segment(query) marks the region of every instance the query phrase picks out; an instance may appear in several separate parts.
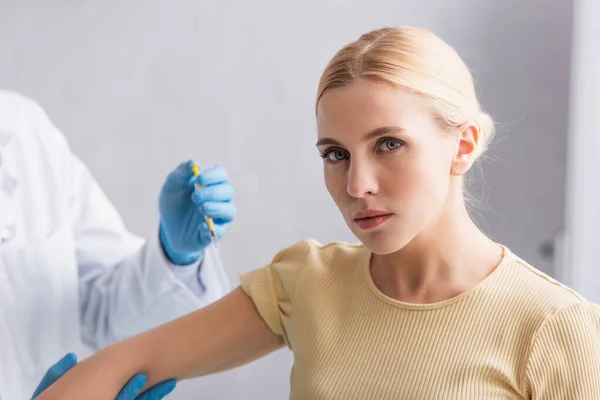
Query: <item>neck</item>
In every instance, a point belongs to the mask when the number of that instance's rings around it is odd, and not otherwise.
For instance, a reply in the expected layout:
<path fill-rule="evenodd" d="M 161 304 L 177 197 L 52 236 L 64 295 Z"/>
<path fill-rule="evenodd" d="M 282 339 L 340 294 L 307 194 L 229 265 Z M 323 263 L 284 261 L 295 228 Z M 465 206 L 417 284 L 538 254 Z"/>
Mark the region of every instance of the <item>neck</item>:
<path fill-rule="evenodd" d="M 442 301 L 462 293 L 489 275 L 501 259 L 502 249 L 479 230 L 468 214 L 461 194 L 460 198 L 448 204 L 434 223 L 404 247 L 395 253 L 373 256 L 371 272 L 376 285 L 387 295 L 398 300 L 413 303 L 430 303 Z"/>

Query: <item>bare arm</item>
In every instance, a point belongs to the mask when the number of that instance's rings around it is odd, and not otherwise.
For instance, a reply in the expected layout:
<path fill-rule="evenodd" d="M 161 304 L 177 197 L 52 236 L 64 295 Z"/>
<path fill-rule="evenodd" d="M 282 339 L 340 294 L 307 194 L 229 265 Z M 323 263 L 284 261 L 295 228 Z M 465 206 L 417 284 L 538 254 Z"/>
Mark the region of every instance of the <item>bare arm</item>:
<path fill-rule="evenodd" d="M 166 379 L 173 378 L 178 380 L 210 374 L 239 366 L 274 351 L 284 345 L 281 337 L 273 333 L 259 315 L 252 301 L 240 287 L 214 304 L 144 333 L 115 344 L 104 349 L 77 365 L 62 378 L 37 398 L 41 400 L 102 399 L 113 400 L 129 379 L 138 372 L 148 373 L 147 387 Z"/>

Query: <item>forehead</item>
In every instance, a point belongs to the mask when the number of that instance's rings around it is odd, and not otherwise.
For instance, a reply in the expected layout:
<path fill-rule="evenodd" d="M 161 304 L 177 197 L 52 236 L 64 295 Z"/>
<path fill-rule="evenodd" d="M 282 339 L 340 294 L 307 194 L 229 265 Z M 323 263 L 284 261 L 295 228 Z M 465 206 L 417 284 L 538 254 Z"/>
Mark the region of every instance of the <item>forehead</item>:
<path fill-rule="evenodd" d="M 342 88 L 327 91 L 320 99 L 317 109 L 317 124 L 319 138 L 326 137 L 331 137 L 356 133 L 362 134 L 382 126 L 399 126 L 407 130 L 425 122 L 433 120 L 427 103 L 423 97 L 397 86 L 382 82 L 364 79 L 360 79 L 352 84 Z"/>

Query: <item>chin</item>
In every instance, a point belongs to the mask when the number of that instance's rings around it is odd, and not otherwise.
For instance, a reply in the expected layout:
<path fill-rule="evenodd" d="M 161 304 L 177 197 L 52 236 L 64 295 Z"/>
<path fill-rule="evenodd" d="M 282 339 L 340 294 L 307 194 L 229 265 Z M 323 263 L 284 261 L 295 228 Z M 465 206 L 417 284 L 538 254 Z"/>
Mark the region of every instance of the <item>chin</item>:
<path fill-rule="evenodd" d="M 398 237 L 398 235 L 391 235 L 384 231 L 380 231 L 369 233 L 362 231 L 358 232 L 354 231 L 355 236 L 373 253 L 380 255 L 390 254 L 399 251 L 409 243 L 410 239 L 402 237 Z"/>

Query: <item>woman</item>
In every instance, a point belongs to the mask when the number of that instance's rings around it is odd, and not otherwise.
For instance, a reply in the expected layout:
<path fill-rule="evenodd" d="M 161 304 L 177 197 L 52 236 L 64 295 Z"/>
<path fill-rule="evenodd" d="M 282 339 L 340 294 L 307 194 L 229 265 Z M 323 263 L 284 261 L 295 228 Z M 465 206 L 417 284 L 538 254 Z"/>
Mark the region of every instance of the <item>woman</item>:
<path fill-rule="evenodd" d="M 212 306 L 108 348 L 76 367 L 39 399 L 111 399 L 135 372 L 148 372 L 148 385 L 169 378 L 184 379 L 237 367 L 286 345 L 293 351 L 295 360 L 291 376 L 291 399 L 407 399 L 428 398 L 585 399 L 600 398 L 600 309 L 540 272 L 482 233 L 469 217 L 464 198 L 464 176 L 486 148 L 493 134 L 493 121 L 480 107 L 469 71 L 455 51 L 428 30 L 404 27 L 371 31 L 335 54 L 322 76 L 317 96 L 318 148 L 324 160 L 325 185 L 360 244 L 332 243 L 325 246 L 308 239 L 279 252 L 269 265 L 242 276 L 242 286 Z"/>

